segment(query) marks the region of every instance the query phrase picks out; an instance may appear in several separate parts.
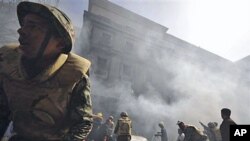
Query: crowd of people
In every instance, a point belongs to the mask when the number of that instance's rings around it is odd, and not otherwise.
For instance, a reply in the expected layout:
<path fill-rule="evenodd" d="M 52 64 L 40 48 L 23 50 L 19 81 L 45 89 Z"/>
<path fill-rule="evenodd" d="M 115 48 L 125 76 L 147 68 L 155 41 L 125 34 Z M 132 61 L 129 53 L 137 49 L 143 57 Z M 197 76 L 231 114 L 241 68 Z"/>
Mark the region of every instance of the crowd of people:
<path fill-rule="evenodd" d="M 203 128 L 203 130 L 196 127 L 197 126 L 187 124 L 181 121 L 176 122 L 179 128 L 178 129 L 178 136 L 176 140 L 177 141 L 229 141 L 229 131 L 230 125 L 236 125 L 236 123 L 230 118 L 231 112 L 231 110 L 227 108 L 223 108 L 222 110 L 221 108 L 221 116 L 223 120 L 219 128 L 217 122 L 208 122 L 206 126 L 202 121 L 199 122 Z M 129 141 L 131 140 L 131 136 L 132 122 L 127 113 L 126 112 L 122 112 L 119 118 L 115 124 L 113 116 L 109 116 L 104 123 L 102 123 L 103 117 L 102 113 L 97 113 L 94 117 L 94 121 L 93 128 L 89 135 L 87 140 L 90 141 L 111 141 L 115 140 L 120 141 Z M 169 141 L 168 137 L 164 122 L 159 122 L 160 132 L 157 132 L 154 136 L 158 139 L 160 138 L 161 141 Z M 124 126 L 124 123 L 126 123 L 127 127 Z"/>
<path fill-rule="evenodd" d="M 222 110 L 221 108 L 221 116 L 223 120 L 219 128 L 218 127 L 217 128 L 218 124 L 217 122 L 210 122 L 206 125 L 201 122 L 199 122 L 204 129 L 203 131 L 192 125 L 188 125 L 181 121 L 178 121 L 177 124 L 179 126 L 178 133 L 179 135 L 177 141 L 231 141 L 229 140 L 230 134 L 230 125 L 236 125 L 236 124 L 230 117 L 231 114 L 231 110 L 227 108 L 223 108 Z"/>
<path fill-rule="evenodd" d="M 91 131 L 87 137 L 86 141 L 115 141 L 113 140 L 120 141 L 129 141 L 131 140 L 132 128 L 132 122 L 130 118 L 129 117 L 127 112 L 121 112 L 120 117 L 117 121 L 115 125 L 114 120 L 114 119 L 112 115 L 110 116 L 103 122 L 103 114 L 101 113 L 93 114 L 93 126 Z"/>

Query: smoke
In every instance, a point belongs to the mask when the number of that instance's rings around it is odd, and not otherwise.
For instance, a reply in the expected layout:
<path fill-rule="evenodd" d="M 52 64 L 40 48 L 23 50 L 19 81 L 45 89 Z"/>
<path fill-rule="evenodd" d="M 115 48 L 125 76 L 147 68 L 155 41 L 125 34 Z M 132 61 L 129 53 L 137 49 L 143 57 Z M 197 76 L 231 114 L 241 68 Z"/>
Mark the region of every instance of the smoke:
<path fill-rule="evenodd" d="M 205 51 L 193 45 L 194 50 L 183 50 L 177 46 L 172 53 L 172 55 L 169 55 L 169 50 L 154 49 L 153 52 L 142 47 L 144 45 L 136 44 L 137 49 L 132 49 L 140 59 L 152 65 L 153 69 L 148 69 L 147 65 L 141 65 L 141 68 L 137 66 L 138 60 L 128 59 L 126 63 L 136 67 L 133 68 L 136 73 L 131 81 L 123 81 L 117 80 L 113 83 L 106 80 L 99 79 L 93 72 L 91 76 L 94 112 L 103 112 L 106 117 L 112 114 L 117 120 L 121 111 L 127 111 L 133 122 L 133 134 L 144 136 L 151 140 L 156 132 L 160 130 L 158 123 L 162 120 L 165 124 L 168 134 L 170 140 L 175 140 L 177 137 L 177 121 L 180 120 L 185 123 L 194 125 L 203 130 L 199 123 L 200 120 L 205 124 L 211 121 L 221 123 L 220 110 L 225 107 L 232 109 L 232 119 L 239 124 L 246 124 L 250 122 L 250 110 L 248 110 L 250 100 L 249 89 L 243 85 L 239 85 L 240 77 L 238 76 L 243 75 L 238 71 L 242 69 L 236 64 Z M 146 81 L 136 80 L 140 78 L 140 70 L 144 70 L 148 75 L 148 79 L 143 79 Z M 134 81 L 139 81 L 143 87 L 137 87 Z M 113 99 L 111 103 L 109 99 Z M 102 97 L 98 99 L 97 96 Z"/>
<path fill-rule="evenodd" d="M 165 88 L 166 94 L 158 93 L 157 87 L 149 84 L 146 86 L 148 90 L 144 93 L 142 93 L 137 97 L 130 85 L 123 84 L 122 82 L 116 83 L 112 86 L 106 87 L 103 84 L 101 87 L 99 82 L 94 80 L 92 81 L 93 85 L 98 82 L 99 86 L 92 87 L 94 94 L 107 95 L 112 95 L 117 98 L 117 107 L 113 107 L 117 112 L 117 114 L 123 111 L 127 111 L 133 120 L 133 127 L 136 134 L 142 135 L 148 137 L 152 137 L 155 132 L 160 129 L 157 126 L 160 121 L 164 122 L 168 131 L 170 140 L 175 140 L 177 133 L 177 127 L 176 122 L 180 120 L 186 123 L 195 125 L 201 128 L 198 122 L 201 121 L 206 124 L 211 121 L 221 122 L 220 113 L 220 108 L 227 107 L 232 109 L 232 118 L 238 123 L 249 123 L 250 113 L 247 109 L 249 106 L 250 98 L 249 94 L 240 90 L 243 88 L 237 88 L 237 91 L 234 90 L 237 85 L 237 82 L 233 82 L 231 78 L 227 78 L 210 71 L 205 72 L 203 68 L 198 67 L 189 62 L 183 61 L 175 62 L 175 69 L 171 68 L 175 72 L 171 72 L 176 75 L 171 81 L 167 80 L 175 91 L 173 95 L 175 102 L 168 103 L 168 99 L 163 99 L 163 95 L 168 95 L 167 90 Z M 105 112 L 108 108 L 104 107 L 96 102 L 93 107 L 103 107 L 100 110 L 106 114 L 110 114 Z M 157 74 L 161 76 L 165 74 Z M 163 59 L 168 59 L 167 57 Z"/>

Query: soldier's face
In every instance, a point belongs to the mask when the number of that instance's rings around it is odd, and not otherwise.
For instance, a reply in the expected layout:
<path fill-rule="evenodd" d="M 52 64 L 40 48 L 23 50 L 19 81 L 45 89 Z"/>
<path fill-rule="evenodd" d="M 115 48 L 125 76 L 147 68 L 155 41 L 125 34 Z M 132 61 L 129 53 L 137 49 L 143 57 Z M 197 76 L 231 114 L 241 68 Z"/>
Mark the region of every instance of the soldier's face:
<path fill-rule="evenodd" d="M 24 18 L 21 24 L 21 26 L 18 30 L 19 36 L 20 49 L 25 57 L 28 58 L 35 58 L 37 55 L 40 47 L 46 35 L 47 31 L 48 29 L 49 31 L 49 25 L 47 20 L 37 15 L 33 14 L 27 14 Z M 44 56 L 52 54 L 56 52 L 58 52 L 57 47 L 60 41 L 56 38 L 52 36 L 44 52 Z"/>

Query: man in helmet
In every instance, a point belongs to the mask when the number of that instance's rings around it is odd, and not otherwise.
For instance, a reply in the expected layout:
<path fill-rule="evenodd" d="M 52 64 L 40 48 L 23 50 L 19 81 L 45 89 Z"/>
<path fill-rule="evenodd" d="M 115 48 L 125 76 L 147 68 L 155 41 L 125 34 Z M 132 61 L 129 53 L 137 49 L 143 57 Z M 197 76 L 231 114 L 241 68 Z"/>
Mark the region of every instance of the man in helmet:
<path fill-rule="evenodd" d="M 98 141 L 112 141 L 112 135 L 114 128 L 113 116 L 109 116 L 106 120 L 100 127 L 98 131 L 98 136 L 99 136 L 97 140 Z"/>
<path fill-rule="evenodd" d="M 51 6 L 26 1 L 17 4 L 17 14 L 20 25 L 18 30 L 19 36 L 19 44 L 11 44 L 0 48 L 0 104 L 1 110 L 0 119 L 0 126 L 5 125 L 12 119 L 13 125 L 16 135 L 9 140 L 13 141 L 81 141 L 85 139 L 92 127 L 92 106 L 90 94 L 90 86 L 88 77 L 88 73 L 90 65 L 90 61 L 70 52 L 74 42 L 74 31 L 73 26 L 70 20 L 63 12 L 56 8 Z"/>
<path fill-rule="evenodd" d="M 129 118 L 127 113 L 125 112 L 121 112 L 120 117 L 117 122 L 117 123 L 115 127 L 114 134 L 118 135 L 117 136 L 117 141 L 130 141 L 131 139 L 131 138 L 132 122 L 130 118 Z"/>

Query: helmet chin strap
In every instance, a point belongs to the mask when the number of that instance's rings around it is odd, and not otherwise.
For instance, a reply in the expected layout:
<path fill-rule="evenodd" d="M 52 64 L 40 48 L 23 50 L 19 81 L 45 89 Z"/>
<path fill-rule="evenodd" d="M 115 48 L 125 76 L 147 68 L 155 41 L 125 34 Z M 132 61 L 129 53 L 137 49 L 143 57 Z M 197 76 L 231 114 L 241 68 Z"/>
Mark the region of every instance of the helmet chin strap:
<path fill-rule="evenodd" d="M 52 36 L 52 30 L 49 28 L 46 33 L 43 41 L 41 44 L 41 46 L 40 46 L 36 56 L 33 61 L 35 62 L 33 62 L 34 64 L 38 62 L 38 59 L 39 61 L 42 57 L 44 53 L 45 49 L 46 49 L 50 39 Z"/>
<path fill-rule="evenodd" d="M 40 68 L 36 68 L 35 66 L 40 64 L 37 64 L 41 59 L 43 56 L 45 50 L 48 44 L 50 39 L 52 36 L 51 28 L 50 30 L 49 28 L 46 32 L 44 39 L 39 48 L 37 53 L 36 57 L 32 59 L 27 59 L 27 57 L 25 62 L 23 62 L 26 67 L 27 70 L 25 71 L 29 72 L 28 75 L 28 79 L 32 79 L 34 77 L 41 71 Z M 30 68 L 32 65 L 33 67 L 32 71 L 30 71 Z M 24 59 L 26 58 L 21 58 Z"/>

